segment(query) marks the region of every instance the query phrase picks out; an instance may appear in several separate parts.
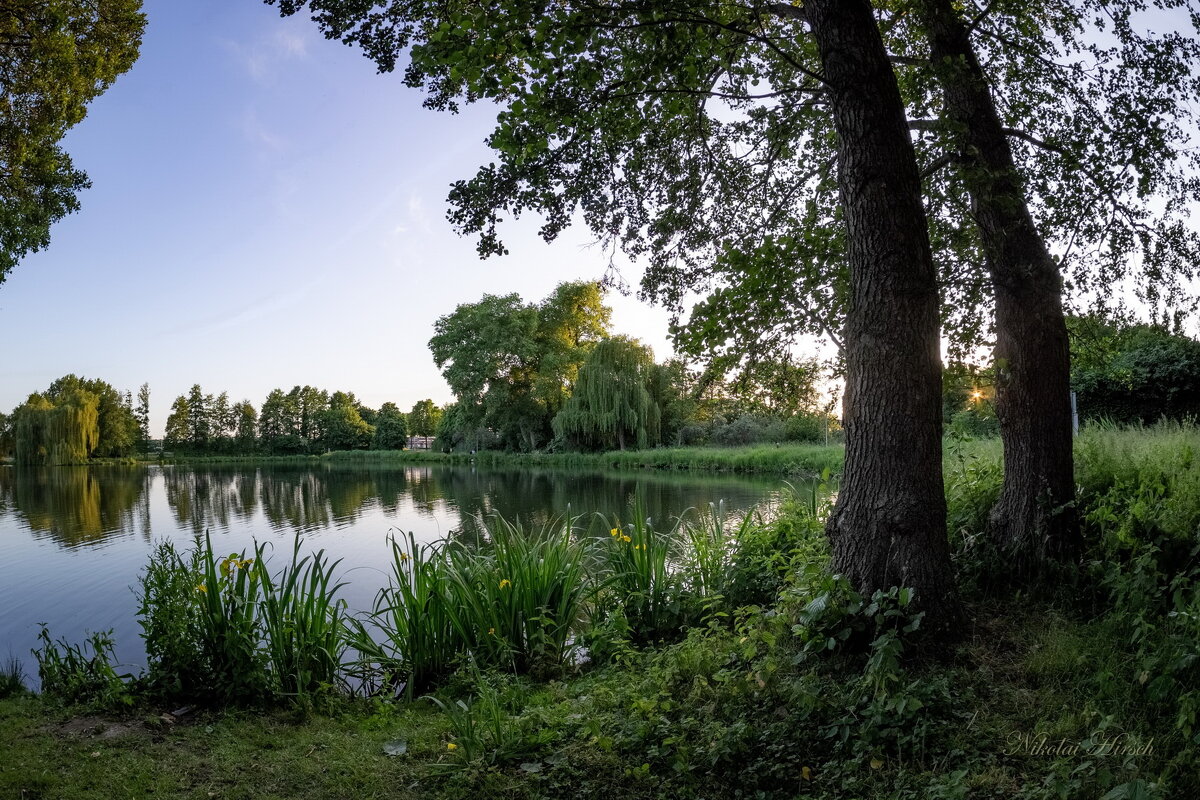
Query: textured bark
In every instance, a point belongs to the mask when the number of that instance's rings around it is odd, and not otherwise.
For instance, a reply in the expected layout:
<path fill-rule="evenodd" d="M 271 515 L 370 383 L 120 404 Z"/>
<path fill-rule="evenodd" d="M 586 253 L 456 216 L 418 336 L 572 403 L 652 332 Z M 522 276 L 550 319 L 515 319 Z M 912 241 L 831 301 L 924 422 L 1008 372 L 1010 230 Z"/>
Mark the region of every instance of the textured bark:
<path fill-rule="evenodd" d="M 963 180 L 970 196 L 994 290 L 996 307 L 997 410 L 1004 450 L 1004 480 L 1001 498 L 992 510 L 989 523 L 993 540 L 1008 553 L 1017 572 L 1036 567 L 1043 559 L 1067 557 L 1077 549 L 1080 535 L 1073 506 L 1074 490 L 1068 337 L 1062 310 L 1060 273 L 1032 218 L 1007 137 L 966 28 L 950 0 L 927 0 L 923 14 L 933 62 L 940 68 L 946 116 L 960 131 Z"/>
<path fill-rule="evenodd" d="M 838 137 L 839 190 L 847 224 L 851 301 L 845 332 L 846 378 L 843 413 L 847 441 L 843 482 L 828 527 L 835 570 L 845 575 L 861 594 L 898 585 L 914 587 L 928 626 L 936 632 L 948 632 L 961 615 L 949 558 L 941 461 L 942 420 L 939 339 L 939 298 L 915 156 L 898 87 L 869 3 L 865 0 L 809 0 L 804 6 L 820 56 Z"/>

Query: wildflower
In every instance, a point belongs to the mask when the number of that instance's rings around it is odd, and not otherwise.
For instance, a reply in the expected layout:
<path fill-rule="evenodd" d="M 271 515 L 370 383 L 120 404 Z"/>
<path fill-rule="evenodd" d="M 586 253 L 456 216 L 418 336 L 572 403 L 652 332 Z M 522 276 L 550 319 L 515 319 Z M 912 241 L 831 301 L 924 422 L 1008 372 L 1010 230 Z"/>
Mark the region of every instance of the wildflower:
<path fill-rule="evenodd" d="M 399 560 L 403 563 L 410 559 L 410 557 L 407 553 L 401 552 L 399 554 Z"/>
<path fill-rule="evenodd" d="M 202 583 L 196 586 L 196 591 L 204 593 L 207 593 L 208 588 L 206 584 Z"/>
<path fill-rule="evenodd" d="M 611 529 L 610 534 L 613 537 L 617 537 L 621 535 L 619 530 L 618 528 L 615 528 Z"/>
<path fill-rule="evenodd" d="M 238 562 L 238 568 L 246 568 L 250 567 L 253 563 L 255 559 L 245 559 Z"/>
<path fill-rule="evenodd" d="M 496 628 L 492 627 L 488 629 L 488 635 L 495 635 L 495 629 Z"/>
<path fill-rule="evenodd" d="M 507 579 L 502 579 L 499 583 L 499 588 L 502 589 L 509 587 L 512 585 L 510 580 L 506 578 Z"/>
<path fill-rule="evenodd" d="M 452 751 L 457 749 L 457 744 L 453 742 L 448 742 L 447 745 L 447 750 L 448 750 Z"/>
<path fill-rule="evenodd" d="M 632 541 L 630 536 L 624 534 L 621 538 L 622 543 L 623 542 L 628 543 Z"/>

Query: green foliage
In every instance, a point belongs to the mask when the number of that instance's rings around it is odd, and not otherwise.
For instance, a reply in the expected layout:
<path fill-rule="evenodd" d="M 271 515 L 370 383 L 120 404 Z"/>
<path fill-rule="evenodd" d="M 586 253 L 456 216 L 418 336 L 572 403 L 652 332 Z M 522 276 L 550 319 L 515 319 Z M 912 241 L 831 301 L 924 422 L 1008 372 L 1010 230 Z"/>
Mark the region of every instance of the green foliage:
<path fill-rule="evenodd" d="M 439 440 L 445 445 L 475 449 L 483 443 L 480 431 L 491 429 L 506 449 L 530 451 L 551 440 L 551 419 L 563 407 L 567 390 L 595 342 L 607 333 L 611 310 L 603 304 L 602 288 L 594 282 L 562 283 L 539 304 L 525 304 L 517 294 L 502 296 L 485 295 L 479 302 L 458 305 L 455 311 L 438 319 L 429 345 L 434 359 L 456 397 L 455 409 L 438 431 Z"/>
<path fill-rule="evenodd" d="M 79 207 L 77 194 L 91 185 L 85 173 L 77 169 L 59 143 L 70 129 L 84 118 L 87 106 L 136 62 L 146 20 L 138 0 L 52 0 L 7 5 L 0 23 L 0 71 L 4 76 L 1 98 L 5 112 L 0 118 L 0 215 L 0 284 L 22 256 L 48 247 L 50 226 Z"/>
<path fill-rule="evenodd" d="M 26 692 L 24 668 L 21 661 L 15 657 L 11 657 L 0 666 L 0 700 L 18 696 Z"/>
<path fill-rule="evenodd" d="M 1152 423 L 1162 418 L 1177 420 L 1200 417 L 1200 342 L 1159 326 L 1111 323 L 1095 318 L 1078 318 L 1071 320 L 1073 352 L 1076 358 L 1072 378 L 1081 420 L 1107 419 L 1117 423 Z"/>
<path fill-rule="evenodd" d="M 151 693 L 168 699 L 201 701 L 215 704 L 256 705 L 284 698 L 307 701 L 338 688 L 343 654 L 349 637 L 344 602 L 335 597 L 341 585 L 332 582 L 337 563 L 329 564 L 322 551 L 300 558 L 298 539 L 290 562 L 274 579 L 268 571 L 264 544 L 257 545 L 251 558 L 244 551 L 219 558 L 213 552 L 209 535 L 183 556 L 168 542 L 159 542 L 140 581 L 139 612 L 148 662 L 145 682 Z"/>
<path fill-rule="evenodd" d="M 131 705 L 133 700 L 126 682 L 128 675 L 118 675 L 113 665 L 113 646 L 112 631 L 91 633 L 85 645 L 73 645 L 64 640 L 53 641 L 47 628 L 43 623 L 38 636 L 41 646 L 33 652 L 37 662 L 42 693 L 64 703 L 96 706 L 100 708 L 118 708 Z"/>
<path fill-rule="evenodd" d="M 353 644 L 366 662 L 380 667 L 391 685 L 403 684 L 410 697 L 443 679 L 466 658 L 482 667 L 503 669 L 514 673 L 555 674 L 568 663 L 590 591 L 584 545 L 573 538 L 569 523 L 532 532 L 498 518 L 488 526 L 488 543 L 477 547 L 454 539 L 431 545 L 418 545 L 410 534 L 404 547 L 393 539 L 393 580 L 378 596 L 369 626 L 358 623 Z"/>
<path fill-rule="evenodd" d="M 635 641 L 644 642 L 675 637 L 683 625 L 694 621 L 696 607 L 686 585 L 677 570 L 672 569 L 673 555 L 682 532 L 680 524 L 665 532 L 659 532 L 636 505 L 632 521 L 623 526 L 615 519 L 600 553 L 605 572 L 609 576 L 605 583 L 606 592 L 599 600 L 597 611 L 601 617 L 616 613 L 626 624 Z"/>
<path fill-rule="evenodd" d="M 344 583 L 333 583 L 333 574 L 341 561 L 328 562 L 322 550 L 300 558 L 301 541 L 297 537 L 289 566 L 284 567 L 276 579 L 264 581 L 265 589 L 260 611 L 269 664 L 277 683 L 275 690 L 283 695 L 298 698 L 317 696 L 328 692 L 338 684 L 349 631 L 344 601 L 335 596 Z M 256 561 L 261 565 L 265 563 L 263 544 L 255 548 Z"/>
<path fill-rule="evenodd" d="M 443 414 L 442 410 L 435 405 L 431 399 L 416 402 L 407 416 L 410 429 L 412 435 L 421 436 L 434 436 L 438 429 Z"/>
<path fill-rule="evenodd" d="M 193 548 L 184 559 L 169 541 L 163 540 L 156 544 L 144 571 L 139 577 L 139 618 L 148 667 L 144 680 L 151 695 L 167 698 L 188 698 L 201 696 L 209 692 L 211 678 L 207 661 L 201 649 L 200 605 L 195 596 L 201 583 L 201 547 Z"/>
<path fill-rule="evenodd" d="M 408 418 L 398 408 L 394 403 L 386 402 L 380 408 L 375 423 L 371 449 L 376 450 L 402 450 L 407 446 L 409 431 Z"/>
<path fill-rule="evenodd" d="M 648 388 L 654 365 L 652 353 L 647 347 L 628 337 L 613 337 L 599 342 L 581 367 L 570 398 L 554 420 L 554 429 L 557 436 L 584 450 L 624 450 L 629 445 L 640 449 L 659 442 L 661 433 L 661 411 Z"/>

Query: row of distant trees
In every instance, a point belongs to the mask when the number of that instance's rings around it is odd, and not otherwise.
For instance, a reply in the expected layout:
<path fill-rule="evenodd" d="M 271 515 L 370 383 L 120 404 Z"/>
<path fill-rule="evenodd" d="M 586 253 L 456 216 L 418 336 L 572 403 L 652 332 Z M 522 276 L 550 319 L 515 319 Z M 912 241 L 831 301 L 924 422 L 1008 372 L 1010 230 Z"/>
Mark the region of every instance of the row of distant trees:
<path fill-rule="evenodd" d="M 361 404 L 353 393 L 321 391 L 310 386 L 296 386 L 290 391 L 272 390 L 257 412 L 249 400 L 231 403 L 227 392 L 207 395 L 198 384 L 173 401 L 162 444 L 165 449 L 192 454 L 305 454 L 337 449 L 403 449 L 411 436 L 434 436 L 444 411 L 428 399 L 417 402 L 406 414 L 390 401 L 377 410 Z M 135 397 L 129 392 L 122 393 L 103 380 L 68 375 L 53 382 L 47 390 L 33 394 L 9 414 L 0 414 L 0 457 L 12 456 L 17 463 L 33 465 L 80 464 L 96 458 L 121 458 L 148 451 L 152 442 L 149 429 L 150 387 L 143 383 Z"/>
<path fill-rule="evenodd" d="M 390 401 L 375 409 L 361 403 L 352 392 L 321 390 L 311 386 L 295 386 L 289 391 L 272 389 L 257 411 L 248 399 L 231 404 L 227 392 L 207 395 L 198 384 L 174 400 L 166 425 L 163 448 L 194 454 L 309 454 L 337 450 L 393 450 L 406 448 L 410 436 L 434 436 L 443 411 L 430 399 L 419 401 L 406 414 Z"/>

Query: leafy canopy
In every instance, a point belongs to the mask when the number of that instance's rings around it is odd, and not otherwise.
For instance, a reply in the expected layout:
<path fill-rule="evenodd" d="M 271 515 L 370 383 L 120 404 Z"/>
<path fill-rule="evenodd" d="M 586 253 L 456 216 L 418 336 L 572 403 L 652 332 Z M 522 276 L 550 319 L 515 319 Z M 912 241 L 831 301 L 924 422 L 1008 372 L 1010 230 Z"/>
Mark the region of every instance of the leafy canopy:
<path fill-rule="evenodd" d="M 79 208 L 78 193 L 91 185 L 85 173 L 77 168 L 59 144 L 68 130 L 84 118 L 87 105 L 132 66 L 137 57 L 146 20 L 141 11 L 141 0 L 19 0 L 0 5 L 0 282 L 24 255 L 48 246 L 50 225 Z"/>
<path fill-rule="evenodd" d="M 539 212 L 546 240 L 579 219 L 601 240 L 647 262 L 641 293 L 681 313 L 690 297 L 702 296 L 689 324 L 676 328 L 677 348 L 693 355 L 779 351 L 805 333 L 837 340 L 845 310 L 844 242 L 835 189 L 834 139 L 818 63 L 798 3 L 683 0 L 676 2 L 421 2 L 417 0 L 269 0 L 285 15 L 307 10 L 326 35 L 359 48 L 383 71 L 395 70 L 403 54 L 405 84 L 425 91 L 428 108 L 455 111 L 464 103 L 491 101 L 500 107 L 489 143 L 497 159 L 452 187 L 450 220 L 461 233 L 477 235 L 481 255 L 504 253 L 498 227 L 504 217 Z M 1077 299 L 1103 297 L 1124 280 L 1152 303 L 1188 303 L 1182 288 L 1200 260 L 1200 243 L 1187 223 L 1188 205 L 1200 195 L 1196 152 L 1187 141 L 1200 95 L 1200 45 L 1189 30 L 1197 20 L 1188 0 L 966 0 L 959 4 L 1013 142 L 1036 220 L 1059 257 Z M 988 339 L 990 287 L 962 182 L 960 132 L 944 120 L 939 85 L 944 65 L 931 64 L 917 0 L 878 3 L 879 24 L 892 51 L 918 139 L 948 335 L 959 353 Z M 1179 24 L 1164 25 L 1149 13 L 1156 8 Z"/>

